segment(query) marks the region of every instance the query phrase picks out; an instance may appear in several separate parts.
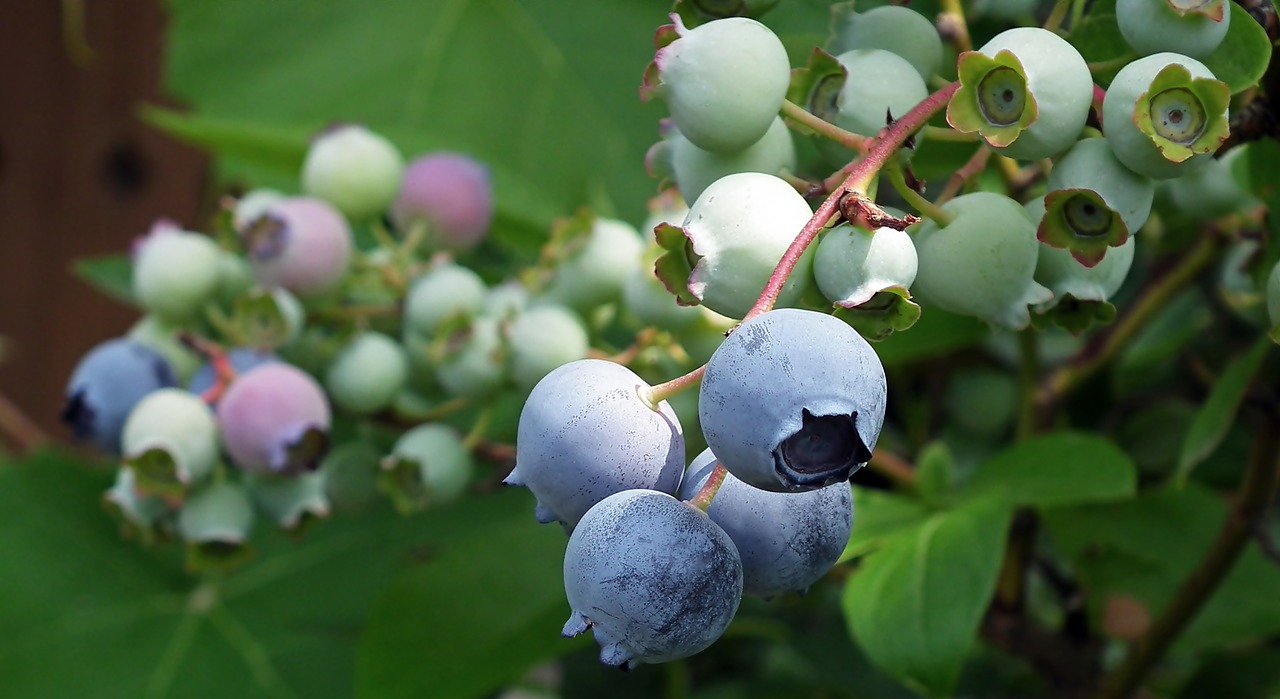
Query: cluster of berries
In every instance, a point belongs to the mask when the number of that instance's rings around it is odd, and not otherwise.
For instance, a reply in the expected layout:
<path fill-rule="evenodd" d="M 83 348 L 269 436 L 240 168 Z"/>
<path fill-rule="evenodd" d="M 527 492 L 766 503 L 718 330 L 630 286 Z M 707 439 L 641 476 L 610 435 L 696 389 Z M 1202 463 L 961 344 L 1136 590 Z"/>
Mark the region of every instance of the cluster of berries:
<path fill-rule="evenodd" d="M 852 511 L 848 478 L 870 456 L 884 420 L 887 383 L 878 358 L 862 335 L 877 339 L 912 326 L 924 305 L 976 317 L 998 328 L 1025 329 L 1036 314 L 1078 332 L 1115 314 L 1107 300 L 1120 288 L 1134 259 L 1133 238 L 1150 214 L 1158 184 L 1203 176 L 1228 134 L 1229 88 L 1180 46 L 1204 56 L 1225 36 L 1224 3 L 1135 2 L 1118 6 L 1120 28 L 1141 57 L 1123 66 L 1103 95 L 1080 52 L 1053 30 L 1014 28 L 957 57 L 958 79 L 930 106 L 927 84 L 942 68 L 944 48 L 934 23 L 907 7 L 887 6 L 860 13 L 839 7 L 827 51 L 816 48 L 807 66 L 793 71 L 782 42 L 766 25 L 747 17 L 700 18 L 686 7 L 656 33 L 657 56 L 642 77 L 641 96 L 664 99 L 670 113 L 646 159 L 649 170 L 692 203 L 682 223 L 659 223 L 653 233 L 663 250 L 654 271 L 681 305 L 699 305 L 742 322 L 712 355 L 701 378 L 697 417 L 708 448 L 687 466 L 681 422 L 665 400 L 694 384 L 695 374 L 654 386 L 623 366 L 592 360 L 572 362 L 551 373 L 535 387 L 521 413 L 515 469 L 506 483 L 527 486 L 537 497 L 537 520 L 561 523 L 571 535 L 563 567 L 571 613 L 565 636 L 593 629 L 604 663 L 626 667 L 686 657 L 709 646 L 728 627 L 743 593 L 767 597 L 805 589 L 834 565 L 850 532 Z M 953 138 L 972 138 L 982 158 L 1053 162 L 1052 171 L 1025 187 L 1024 201 L 993 191 L 947 192 L 930 202 L 909 172 L 916 144 L 905 137 L 924 126 L 923 118 L 895 136 L 892 125 L 915 110 L 944 108 Z M 832 178 L 801 178 L 792 131 L 824 137 L 817 148 Z M 875 175 L 883 174 L 924 220 L 872 205 Z M 812 209 L 806 195 L 858 195 L 853 210 Z M 859 181 L 854 167 L 887 145 L 887 157 Z M 1221 215 L 1248 207 L 1249 197 L 1239 196 Z"/>
<path fill-rule="evenodd" d="M 1222 0 L 1180 3 L 1119 0 L 1116 21 L 1139 58 L 1125 65 L 1102 91 L 1077 48 L 1047 28 L 1012 28 L 956 58 L 957 81 L 930 95 L 947 53 L 933 22 L 907 7 L 837 8 L 829 43 L 794 71 L 780 38 L 756 19 L 676 13 L 657 33 L 655 58 L 642 77 L 641 97 L 663 99 L 671 112 L 646 160 L 651 173 L 675 186 L 657 197 L 643 234 L 626 222 L 583 214 L 562 221 L 537 261 L 516 278 L 489 280 L 462 262 L 483 243 L 494 216 L 486 169 L 464 156 L 440 152 L 405 164 L 390 142 L 358 126 L 337 127 L 316 138 L 302 171 L 300 197 L 255 190 L 229 204 L 214 237 L 161 222 L 134 249 L 133 297 L 148 314 L 128 335 L 91 350 L 70 379 L 64 416 L 78 435 L 122 459 L 117 481 L 105 499 L 134 533 L 182 537 L 198 564 L 239 561 L 257 508 L 286 528 L 362 496 L 352 483 L 375 483 L 404 510 L 458 497 L 469 485 L 494 409 L 523 403 L 514 432 L 516 465 L 504 481 L 533 492 L 538 522 L 559 522 L 570 535 L 564 563 L 569 636 L 592 629 L 606 664 L 627 667 L 691 656 L 721 637 L 745 594 L 768 598 L 808 588 L 834 566 L 850 536 L 854 510 L 848 478 L 871 458 L 886 417 L 886 372 L 869 342 L 907 329 L 930 307 L 974 317 L 1006 330 L 1049 319 L 1077 332 L 1115 315 L 1110 303 L 1135 261 L 1133 242 L 1161 192 L 1197 186 L 1230 165 L 1213 157 L 1227 137 L 1231 89 L 1198 60 L 1223 40 L 1229 15 Z M 928 191 L 910 171 L 914 150 L 930 140 L 925 121 L 945 110 L 945 138 L 974 143 L 975 156 L 943 191 Z M 395 438 L 374 449 L 359 440 L 330 449 L 335 415 L 396 427 Z M 1003 160 L 1008 193 L 963 190 L 992 157 Z M 1224 216 L 1253 205 L 1237 190 L 1189 215 Z M 891 182 L 901 205 L 922 217 L 875 204 L 878 181 Z M 795 135 L 818 136 L 815 163 L 801 164 Z M 1280 313 L 1279 271 L 1268 289 Z"/>

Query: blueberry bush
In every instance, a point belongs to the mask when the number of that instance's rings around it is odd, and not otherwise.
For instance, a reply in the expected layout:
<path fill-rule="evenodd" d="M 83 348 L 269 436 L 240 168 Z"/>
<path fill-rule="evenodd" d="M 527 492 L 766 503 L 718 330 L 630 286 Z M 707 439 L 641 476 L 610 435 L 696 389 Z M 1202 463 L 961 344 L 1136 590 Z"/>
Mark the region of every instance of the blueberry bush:
<path fill-rule="evenodd" d="M 141 107 L 141 119 L 212 154 L 217 184 L 203 221 L 158 220 L 126 253 L 81 261 L 76 273 L 139 311 L 140 321 L 90 350 L 66 381 L 66 445 L 0 456 L 0 566 L 0 688 L 14 697 L 1038 697 L 1273 697 L 1280 693 L 1280 368 L 1271 349 L 1280 339 L 1280 68 L 1272 64 L 1280 23 L 1272 0 L 856 0 L 703 0 L 356 2 L 171 0 L 167 84 L 184 108 Z"/>

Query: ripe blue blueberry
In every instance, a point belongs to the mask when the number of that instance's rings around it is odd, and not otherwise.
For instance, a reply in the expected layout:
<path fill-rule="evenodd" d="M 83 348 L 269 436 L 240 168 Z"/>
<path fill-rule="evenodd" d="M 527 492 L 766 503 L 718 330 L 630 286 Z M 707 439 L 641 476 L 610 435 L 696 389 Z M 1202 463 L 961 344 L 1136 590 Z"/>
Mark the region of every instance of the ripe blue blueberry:
<path fill-rule="evenodd" d="M 731 474 L 756 487 L 777 492 L 812 490 L 850 479 L 853 472 L 869 460 L 883 424 L 887 391 L 884 369 L 870 344 L 845 323 L 831 316 L 810 311 L 781 308 L 747 320 L 726 339 L 707 364 L 700 391 L 699 414 L 705 440 Z"/>
<path fill-rule="evenodd" d="M 680 423 L 666 400 L 652 409 L 644 396 L 650 385 L 625 366 L 602 360 L 585 359 L 562 365 L 537 383 L 526 401 L 520 415 L 516 445 L 516 466 L 505 483 L 527 486 L 538 499 L 537 517 L 543 523 L 558 520 L 571 530 L 590 507 L 613 493 L 628 489 L 645 488 L 675 494 L 685 464 L 685 447 Z"/>
<path fill-rule="evenodd" d="M 114 454 L 120 452 L 122 429 L 129 414 L 144 397 L 154 391 L 176 385 L 176 378 L 170 365 L 160 354 L 136 341 L 125 339 L 113 339 L 98 345 L 82 358 L 72 373 L 66 391 L 66 402 L 61 413 L 61 420 L 69 425 L 77 438 L 91 441 L 100 450 Z"/>
<path fill-rule="evenodd" d="M 641 663 L 657 663 L 688 657 L 706 648 L 721 636 L 738 609 L 742 593 L 743 567 L 732 539 L 703 512 L 664 493 L 648 490 L 628 490 L 611 495 L 590 509 L 570 537 L 564 560 L 565 591 L 572 611 L 562 633 L 573 637 L 591 628 L 601 648 L 601 662 L 630 669 Z"/>
<path fill-rule="evenodd" d="M 847 483 L 838 483 L 816 490 L 799 493 L 780 493 L 758 489 L 727 473 L 707 512 L 713 522 L 720 526 L 734 542 L 742 561 L 744 594 L 767 598 L 791 592 L 803 592 L 831 569 L 844 550 L 851 532 L 853 517 L 852 491 Z M 691 500 L 707 481 L 718 460 L 713 452 L 707 448 L 687 468 L 680 492 L 680 499 Z"/>

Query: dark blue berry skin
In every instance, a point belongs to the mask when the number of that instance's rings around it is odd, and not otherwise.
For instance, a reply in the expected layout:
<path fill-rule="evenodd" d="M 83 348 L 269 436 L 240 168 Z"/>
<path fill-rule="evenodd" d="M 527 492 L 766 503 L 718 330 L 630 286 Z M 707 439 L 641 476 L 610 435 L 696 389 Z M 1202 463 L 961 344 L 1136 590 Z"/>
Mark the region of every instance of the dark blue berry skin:
<path fill-rule="evenodd" d="M 173 368 L 159 353 L 133 340 L 120 338 L 99 344 L 83 357 L 73 372 L 66 389 L 66 402 L 60 416 L 78 439 L 87 440 L 100 450 L 112 454 L 120 454 L 122 428 L 130 412 L 141 399 L 156 390 L 177 385 Z"/>
<path fill-rule="evenodd" d="M 708 510 L 709 517 L 726 532 L 736 545 L 742 561 L 744 594 L 767 598 L 792 592 L 803 592 L 827 573 L 840 557 L 849 539 L 853 518 L 852 492 L 847 482 L 841 482 L 817 490 L 795 493 L 781 493 L 758 489 L 727 473 Z M 717 462 L 715 455 L 707 448 L 689 465 L 680 489 L 680 499 L 691 500 L 705 484 Z"/>
<path fill-rule="evenodd" d="M 592 507 L 583 517 L 569 540 L 564 563 L 565 590 L 572 612 L 562 631 L 565 636 L 575 636 L 590 628 L 601 648 L 600 659 L 606 664 L 630 668 L 642 663 L 657 663 L 688 657 L 706 648 L 721 636 L 739 607 L 742 591 L 742 565 L 735 547 L 728 535 L 701 511 L 666 494 L 650 490 L 628 490 L 611 495 Z"/>
<path fill-rule="evenodd" d="M 280 360 L 274 353 L 246 347 L 237 347 L 229 350 L 226 355 L 237 375 L 245 373 L 263 364 Z M 207 362 L 198 368 L 191 378 L 188 384 L 188 390 L 192 393 L 199 395 L 213 387 L 215 380 L 214 370 L 211 363 Z"/>
<path fill-rule="evenodd" d="M 846 480 L 870 458 L 883 424 L 887 394 L 886 379 L 882 365 L 870 344 L 844 322 L 825 314 L 795 309 L 780 309 L 764 313 L 745 322 L 729 335 L 708 361 L 700 389 L 699 404 L 700 423 L 707 443 L 732 475 L 758 488 L 780 492 L 813 490 Z"/>

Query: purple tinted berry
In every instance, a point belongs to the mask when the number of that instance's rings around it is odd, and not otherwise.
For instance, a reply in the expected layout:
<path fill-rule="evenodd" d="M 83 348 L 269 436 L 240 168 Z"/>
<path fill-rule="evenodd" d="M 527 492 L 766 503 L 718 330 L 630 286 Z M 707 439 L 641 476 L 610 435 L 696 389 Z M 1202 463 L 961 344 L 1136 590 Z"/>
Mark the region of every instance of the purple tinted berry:
<path fill-rule="evenodd" d="M 708 516 L 733 539 L 742 561 L 744 593 L 766 598 L 791 592 L 802 592 L 828 572 L 840 557 L 849 539 L 853 517 L 852 491 L 847 483 L 839 483 L 813 491 L 798 493 L 779 493 L 762 490 L 749 485 L 727 473 L 708 510 Z M 717 462 L 715 455 L 707 448 L 688 466 L 680 491 L 680 499 L 691 500 L 707 481 Z"/>
<path fill-rule="evenodd" d="M 603 360 L 585 359 L 564 364 L 544 377 L 532 390 L 522 410 L 518 424 L 516 466 L 505 483 L 527 486 L 538 498 L 537 516 L 541 522 L 560 521 L 571 530 L 590 507 L 611 494 L 629 489 L 643 488 L 675 493 L 686 461 L 681 425 L 666 400 L 655 411 L 640 397 L 650 386 L 627 367 Z"/>
<path fill-rule="evenodd" d="M 242 375 L 265 363 L 279 361 L 278 357 L 272 352 L 245 347 L 236 347 L 227 351 L 227 358 L 237 375 Z M 192 393 L 199 395 L 213 387 L 215 382 L 215 373 L 211 363 L 206 362 L 197 369 L 188 383 L 188 390 Z"/>
<path fill-rule="evenodd" d="M 83 357 L 73 372 L 66 390 L 66 403 L 61 413 L 61 420 L 70 426 L 77 438 L 91 441 L 99 449 L 114 454 L 120 451 L 122 429 L 129 414 L 137 403 L 153 391 L 176 385 L 176 379 L 170 364 L 157 352 L 135 341 L 127 339 L 113 339 L 98 345 Z"/>
<path fill-rule="evenodd" d="M 463 154 L 442 152 L 421 156 L 410 163 L 406 169 L 400 190 L 391 208 L 391 216 L 397 228 L 403 231 L 417 224 L 429 226 L 429 241 L 444 249 L 463 250 L 477 245 L 488 230 L 493 216 L 493 193 L 488 169 L 481 163 Z"/>
<path fill-rule="evenodd" d="M 264 285 L 282 287 L 303 296 L 328 290 L 336 284 L 347 269 L 353 247 L 351 230 L 342 214 L 326 201 L 312 197 L 291 197 L 276 202 L 240 230 L 255 280 Z"/>
<path fill-rule="evenodd" d="M 224 447 L 238 465 L 248 470 L 281 473 L 295 473 L 316 468 L 328 447 L 327 434 L 331 417 L 330 408 L 322 389 L 312 377 L 299 369 L 283 362 L 269 362 L 236 378 L 218 403 L 217 415 Z"/>
<path fill-rule="evenodd" d="M 606 498 L 588 511 L 570 538 L 564 560 L 565 591 L 572 611 L 562 633 L 573 637 L 591 628 L 601 648 L 600 657 L 605 664 L 632 668 L 641 663 L 657 663 L 688 657 L 706 648 L 721 636 L 736 612 L 742 595 L 743 571 L 737 550 L 727 534 L 699 510 L 664 493 L 648 490 L 627 490 Z"/>

